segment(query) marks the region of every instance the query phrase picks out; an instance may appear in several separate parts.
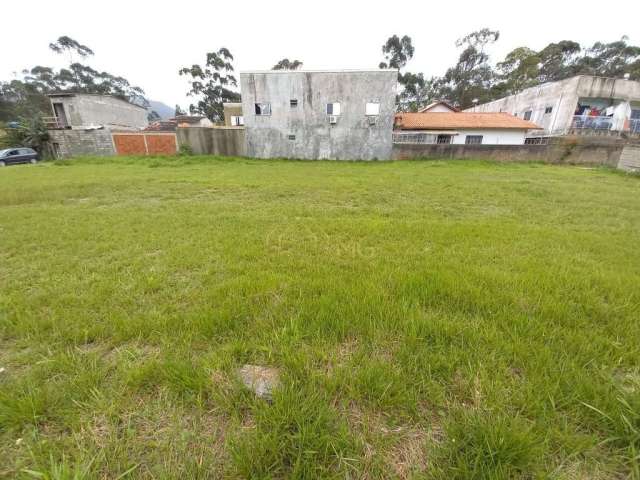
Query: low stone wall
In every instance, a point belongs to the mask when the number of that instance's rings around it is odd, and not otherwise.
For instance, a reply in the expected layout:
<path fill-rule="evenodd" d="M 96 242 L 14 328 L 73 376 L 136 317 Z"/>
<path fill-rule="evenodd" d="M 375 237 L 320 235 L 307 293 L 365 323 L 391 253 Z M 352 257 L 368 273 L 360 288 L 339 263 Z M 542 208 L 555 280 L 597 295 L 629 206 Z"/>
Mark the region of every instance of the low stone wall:
<path fill-rule="evenodd" d="M 629 145 L 625 146 L 620 157 L 618 168 L 626 171 L 633 172 L 640 172 L 640 145 Z"/>
<path fill-rule="evenodd" d="M 87 155 L 96 156 L 110 156 L 115 154 L 115 151 L 110 130 L 101 129 L 97 130 L 49 130 L 49 149 L 56 158 L 69 158 L 75 156 Z"/>
<path fill-rule="evenodd" d="M 392 154 L 394 160 L 417 159 L 483 159 L 508 162 L 534 162 L 557 163 L 592 165 L 604 165 L 612 167 L 617 167 L 621 157 L 625 144 L 620 141 L 604 141 L 600 139 L 592 139 L 565 137 L 561 139 L 555 139 L 547 145 L 453 145 L 415 144 L 394 144 Z"/>
<path fill-rule="evenodd" d="M 246 156 L 245 129 L 236 127 L 218 127 L 214 128 L 206 127 L 185 127 L 177 129 L 177 139 L 180 146 L 185 145 L 190 147 L 194 154 L 202 154 L 226 156 Z"/>

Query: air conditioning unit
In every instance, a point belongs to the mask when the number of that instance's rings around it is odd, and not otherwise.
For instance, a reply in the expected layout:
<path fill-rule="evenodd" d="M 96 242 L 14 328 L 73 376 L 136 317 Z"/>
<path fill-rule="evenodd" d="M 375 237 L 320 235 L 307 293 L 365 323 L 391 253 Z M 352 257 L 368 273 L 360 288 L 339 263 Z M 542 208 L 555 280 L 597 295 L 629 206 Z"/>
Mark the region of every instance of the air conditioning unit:
<path fill-rule="evenodd" d="M 375 126 L 377 123 L 377 116 L 369 116 L 367 117 L 368 121 L 368 125 L 373 126 Z"/>
<path fill-rule="evenodd" d="M 338 116 L 334 115 L 330 115 L 329 118 L 329 123 L 332 124 L 337 124 L 338 122 Z"/>

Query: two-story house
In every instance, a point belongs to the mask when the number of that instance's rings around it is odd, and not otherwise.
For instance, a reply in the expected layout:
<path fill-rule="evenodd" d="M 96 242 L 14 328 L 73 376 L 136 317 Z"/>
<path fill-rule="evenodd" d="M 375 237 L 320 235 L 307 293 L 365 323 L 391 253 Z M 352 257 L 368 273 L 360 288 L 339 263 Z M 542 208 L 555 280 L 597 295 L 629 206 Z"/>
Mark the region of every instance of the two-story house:
<path fill-rule="evenodd" d="M 345 71 L 267 71 L 241 72 L 242 110 L 246 133 L 247 156 L 266 158 L 337 159 L 391 159 L 392 136 L 397 88 L 397 70 Z"/>
<path fill-rule="evenodd" d="M 109 95 L 77 93 L 56 93 L 49 94 L 53 115 L 44 119 L 48 128 L 57 129 L 83 129 L 100 127 L 113 130 L 139 130 L 148 126 L 147 110 L 141 106 L 133 104 L 124 99 Z"/>
<path fill-rule="evenodd" d="M 582 75 L 555 82 L 550 82 L 526 89 L 516 94 L 474 107 L 467 110 L 473 112 L 505 112 L 526 120 L 531 121 L 542 127 L 544 131 L 530 134 L 546 136 L 563 135 L 574 133 L 605 133 L 610 132 L 619 133 L 640 134 L 640 82 L 625 79 L 588 76 Z"/>

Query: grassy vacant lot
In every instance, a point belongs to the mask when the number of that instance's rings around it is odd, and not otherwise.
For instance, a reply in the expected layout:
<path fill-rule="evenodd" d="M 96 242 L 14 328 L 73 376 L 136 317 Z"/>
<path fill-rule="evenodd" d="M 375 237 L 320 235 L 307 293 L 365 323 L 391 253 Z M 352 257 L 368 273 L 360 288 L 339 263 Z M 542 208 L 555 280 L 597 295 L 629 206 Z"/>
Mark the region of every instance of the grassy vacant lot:
<path fill-rule="evenodd" d="M 341 163 L 195 158 L 81 160 L 0 169 L 0 368 L 0 476 L 55 478 L 398 478 L 581 479 L 640 478 L 640 179 L 605 170 L 553 166 L 452 162 Z M 271 403 L 255 398 L 238 380 L 236 370 L 246 363 L 280 368 L 282 382 Z"/>

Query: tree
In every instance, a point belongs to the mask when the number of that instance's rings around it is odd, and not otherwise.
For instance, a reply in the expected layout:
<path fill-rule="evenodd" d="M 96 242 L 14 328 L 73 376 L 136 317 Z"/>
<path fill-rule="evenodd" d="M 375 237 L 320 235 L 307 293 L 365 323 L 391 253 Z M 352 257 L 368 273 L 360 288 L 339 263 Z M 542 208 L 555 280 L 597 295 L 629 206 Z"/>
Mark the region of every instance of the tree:
<path fill-rule="evenodd" d="M 568 40 L 563 40 L 556 43 L 550 43 L 537 54 L 540 60 L 539 75 L 538 79 L 540 83 L 555 81 L 567 78 L 575 74 L 577 57 L 581 51 L 581 47 L 579 43 Z"/>
<path fill-rule="evenodd" d="M 45 126 L 40 116 L 22 117 L 16 126 L 6 129 L 7 137 L 2 139 L 6 146 L 22 146 L 32 148 L 39 152 L 44 153 L 45 142 L 49 139 L 49 135 Z"/>
<path fill-rule="evenodd" d="M 396 98 L 398 111 L 416 111 L 430 101 L 433 95 L 433 80 L 427 80 L 421 72 L 416 74 L 409 72 L 402 73 L 400 70 L 404 68 L 409 60 L 413 57 L 415 51 L 410 37 L 406 35 L 401 38 L 396 35 L 392 35 L 382 46 L 382 50 L 384 61 L 379 63 L 379 68 L 384 69 L 389 68 L 398 69 L 398 82 L 402 88 Z"/>
<path fill-rule="evenodd" d="M 180 105 L 176 104 L 175 109 L 174 117 L 175 115 L 175 117 L 179 116 L 186 115 L 186 112 L 181 109 Z"/>
<path fill-rule="evenodd" d="M 222 122 L 224 117 L 223 102 L 240 102 L 240 94 L 232 89 L 237 87 L 237 80 L 232 73 L 234 69 L 232 65 L 233 57 L 229 50 L 224 47 L 215 52 L 208 53 L 204 67 L 195 64 L 190 67 L 185 67 L 179 70 L 179 74 L 189 76 L 191 88 L 187 94 L 197 98 L 197 102 L 189 106 L 190 113 L 196 113 L 204 115 L 214 122 Z"/>
<path fill-rule="evenodd" d="M 397 110 L 403 112 L 416 112 L 436 99 L 436 93 L 437 79 L 433 78 L 427 80 L 421 72 L 416 74 L 409 72 L 399 75 L 398 79 L 403 88 L 398 97 L 398 103 Z"/>
<path fill-rule="evenodd" d="M 133 86 L 123 77 L 104 72 L 97 71 L 89 66 L 73 61 L 74 55 L 84 58 L 94 54 L 93 50 L 66 36 L 62 36 L 55 42 L 50 44 L 50 48 L 57 53 L 68 53 L 70 62 L 69 67 L 56 70 L 50 67 L 39 65 L 22 71 L 22 78 L 13 80 L 9 82 L 0 82 L 0 119 L 15 120 L 20 117 L 30 117 L 36 115 L 50 115 L 51 105 L 45 94 L 54 92 L 71 91 L 78 93 L 91 93 L 111 95 L 127 100 L 134 104 L 147 108 L 148 104 L 143 91 L 140 87 Z"/>
<path fill-rule="evenodd" d="M 392 68 L 400 70 L 405 67 L 407 63 L 413 56 L 415 51 L 410 36 L 404 35 L 401 39 L 396 35 L 392 35 L 382 47 L 384 61 L 379 64 L 380 69 Z"/>
<path fill-rule="evenodd" d="M 456 42 L 456 46 L 464 48 L 459 57 L 458 62 L 455 66 L 447 70 L 444 76 L 439 82 L 439 93 L 461 108 L 471 107 L 475 102 L 482 102 L 490 100 L 490 91 L 496 79 L 494 72 L 488 62 L 489 57 L 485 50 L 487 46 L 497 41 L 499 37 L 499 32 L 485 28 L 466 35 Z"/>
<path fill-rule="evenodd" d="M 624 36 L 620 40 L 609 43 L 597 42 L 590 48 L 586 50 L 585 54 L 577 63 L 577 73 L 582 74 L 612 77 L 622 77 L 625 73 L 634 74 L 633 78 L 637 78 L 637 66 L 640 59 L 640 47 L 634 46 L 628 44 L 628 37 Z"/>
<path fill-rule="evenodd" d="M 0 121 L 16 121 L 22 117 L 30 117 L 39 115 L 43 112 L 50 111 L 51 107 L 49 99 L 35 86 L 19 80 L 13 80 L 9 82 L 0 82 Z"/>
<path fill-rule="evenodd" d="M 54 42 L 49 44 L 49 48 L 53 51 L 59 54 L 65 53 L 69 55 L 69 64 L 74 64 L 73 57 L 74 53 L 83 58 L 94 55 L 93 50 L 86 46 L 67 36 L 61 36 Z"/>
<path fill-rule="evenodd" d="M 504 94 L 509 95 L 517 92 L 525 88 L 535 85 L 539 82 L 540 66 L 541 60 L 538 53 L 526 47 L 519 47 L 508 53 L 504 60 L 497 64 L 497 69 L 501 74 L 500 76 L 504 83 L 502 90 Z"/>
<path fill-rule="evenodd" d="M 303 61 L 295 60 L 291 61 L 286 57 L 275 64 L 272 68 L 272 70 L 296 70 L 303 65 Z"/>
<path fill-rule="evenodd" d="M 151 110 L 147 115 L 147 119 L 149 123 L 161 120 L 161 118 L 159 114 L 154 110 Z"/>

